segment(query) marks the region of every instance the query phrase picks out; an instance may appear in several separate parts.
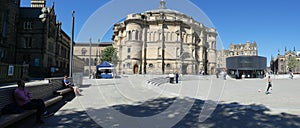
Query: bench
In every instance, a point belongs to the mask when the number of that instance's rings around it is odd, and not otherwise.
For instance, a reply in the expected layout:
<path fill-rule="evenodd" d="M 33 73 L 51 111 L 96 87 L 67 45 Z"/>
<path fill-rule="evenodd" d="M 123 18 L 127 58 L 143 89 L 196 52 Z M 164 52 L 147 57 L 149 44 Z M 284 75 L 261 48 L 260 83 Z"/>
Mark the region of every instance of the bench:
<path fill-rule="evenodd" d="M 58 91 L 57 89 L 56 94 L 62 95 L 70 92 L 74 90 L 71 88 L 64 88 L 59 90 Z M 65 87 L 65 85 L 64 80 L 61 80 L 61 87 Z M 72 79 L 68 79 L 69 81 Z"/>
<path fill-rule="evenodd" d="M 61 88 L 61 82 L 63 78 L 58 78 L 54 80 L 49 80 L 49 83 L 38 85 L 32 85 L 26 86 L 29 91 L 33 94 L 33 98 L 36 99 L 43 99 L 45 102 L 45 106 L 48 107 L 62 100 L 63 98 L 62 94 L 72 91 L 71 87 L 70 89 L 57 90 Z M 27 117 L 35 113 L 36 113 L 37 110 L 26 110 L 22 113 L 18 114 L 13 114 L 1 115 L 0 120 L 0 127 L 6 127 Z M 13 93 L 17 86 L 11 86 L 7 87 L 1 87 L 0 90 L 0 109 L 1 109 L 7 104 L 12 103 L 14 102 Z M 54 93 L 58 90 L 59 93 L 60 91 L 60 95 L 54 95 Z"/>
<path fill-rule="evenodd" d="M 19 114 L 14 114 L 2 115 L 0 118 L 1 119 L 0 122 L 0 126 L 2 127 L 6 127 L 25 118 L 37 112 L 37 110 L 25 110 L 25 111 Z M 61 100 L 62 100 L 63 97 L 61 96 L 58 96 L 54 97 L 50 99 L 45 101 L 45 106 L 48 107 Z"/>
<path fill-rule="evenodd" d="M 56 93 L 60 95 L 62 95 L 73 91 L 73 89 L 71 88 L 64 88 L 66 89 L 57 90 Z"/>

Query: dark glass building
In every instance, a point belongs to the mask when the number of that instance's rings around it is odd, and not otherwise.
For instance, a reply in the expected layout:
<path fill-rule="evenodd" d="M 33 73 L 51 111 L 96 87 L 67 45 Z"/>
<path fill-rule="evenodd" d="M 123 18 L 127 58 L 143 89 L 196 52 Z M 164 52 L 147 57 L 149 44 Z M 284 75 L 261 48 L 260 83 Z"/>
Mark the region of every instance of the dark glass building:
<path fill-rule="evenodd" d="M 256 56 L 233 56 L 235 57 L 230 57 L 226 58 L 226 66 L 228 75 L 234 78 L 235 78 L 239 79 L 243 77 L 248 78 L 262 78 L 265 76 L 265 72 L 264 71 L 267 67 L 267 61 L 266 57 Z"/>

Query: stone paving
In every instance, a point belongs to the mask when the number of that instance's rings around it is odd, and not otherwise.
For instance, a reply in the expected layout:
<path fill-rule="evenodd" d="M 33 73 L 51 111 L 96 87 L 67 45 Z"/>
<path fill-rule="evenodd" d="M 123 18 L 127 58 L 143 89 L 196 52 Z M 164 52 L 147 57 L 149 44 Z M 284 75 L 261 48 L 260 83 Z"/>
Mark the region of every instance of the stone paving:
<path fill-rule="evenodd" d="M 284 76 L 272 76 L 273 89 L 271 94 L 267 95 L 264 92 L 267 86 L 267 79 L 246 79 L 240 80 L 230 79 L 224 80 L 220 78 L 218 79 L 213 76 L 183 76 L 178 84 L 160 84 L 156 86 L 149 84 L 148 80 L 159 77 L 165 77 L 167 76 L 147 75 L 128 75 L 120 78 L 112 79 L 93 79 L 83 78 L 83 86 L 80 86 L 83 96 L 79 96 L 68 102 L 52 116 L 45 119 L 46 124 L 34 126 L 39 128 L 54 127 L 105 127 L 136 128 L 140 127 L 147 128 L 151 128 L 156 127 L 161 128 L 176 127 L 174 128 L 191 127 L 272 127 L 300 127 L 300 102 L 298 98 L 300 94 L 299 76 L 295 76 L 295 80 Z"/>

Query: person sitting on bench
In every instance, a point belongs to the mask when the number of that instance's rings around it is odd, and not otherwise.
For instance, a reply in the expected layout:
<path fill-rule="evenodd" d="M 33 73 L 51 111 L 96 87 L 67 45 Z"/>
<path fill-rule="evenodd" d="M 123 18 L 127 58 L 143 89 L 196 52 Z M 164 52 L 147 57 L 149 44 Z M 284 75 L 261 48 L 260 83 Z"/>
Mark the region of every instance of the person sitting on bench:
<path fill-rule="evenodd" d="M 64 86 L 65 84 L 64 88 L 73 88 L 75 94 L 79 96 L 83 95 L 81 94 L 79 88 L 77 86 L 73 86 L 75 85 L 68 80 L 68 76 L 66 74 L 64 77 Z"/>
<path fill-rule="evenodd" d="M 18 80 L 17 83 L 18 87 L 15 89 L 14 93 L 14 97 L 16 101 L 17 104 L 25 110 L 28 110 L 37 109 L 36 118 L 36 123 L 43 123 L 45 122 L 41 119 L 42 115 L 47 115 L 47 113 L 45 105 L 43 100 L 41 99 L 32 99 L 32 93 L 31 93 L 25 88 L 25 84 L 24 81 Z"/>

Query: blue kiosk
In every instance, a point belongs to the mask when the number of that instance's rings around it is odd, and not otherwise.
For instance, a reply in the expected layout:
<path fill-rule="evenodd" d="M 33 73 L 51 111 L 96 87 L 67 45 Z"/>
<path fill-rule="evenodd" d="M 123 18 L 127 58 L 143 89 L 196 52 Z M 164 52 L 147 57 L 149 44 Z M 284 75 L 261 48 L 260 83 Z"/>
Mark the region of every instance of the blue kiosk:
<path fill-rule="evenodd" d="M 97 70 L 96 75 L 96 77 L 97 79 L 102 78 L 113 78 L 114 74 L 113 75 L 114 69 L 114 65 L 106 61 L 103 61 L 101 64 L 96 66 L 96 72 Z"/>

